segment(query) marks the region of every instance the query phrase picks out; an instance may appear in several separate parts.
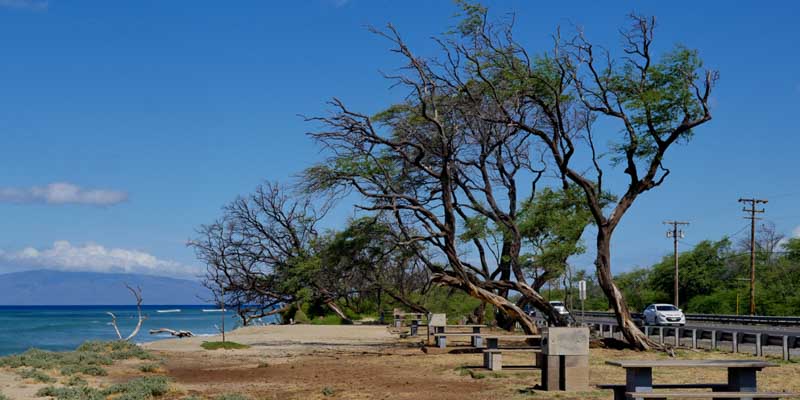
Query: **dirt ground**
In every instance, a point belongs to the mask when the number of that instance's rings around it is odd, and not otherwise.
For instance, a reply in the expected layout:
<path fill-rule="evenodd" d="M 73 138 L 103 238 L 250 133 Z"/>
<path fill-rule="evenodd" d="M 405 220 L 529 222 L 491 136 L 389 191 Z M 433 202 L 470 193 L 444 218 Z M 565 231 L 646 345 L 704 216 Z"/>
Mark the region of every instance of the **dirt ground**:
<path fill-rule="evenodd" d="M 203 341 L 219 340 L 215 337 L 166 340 L 145 345 L 163 360 L 158 373 L 172 378 L 174 389 L 165 399 L 180 399 L 191 396 L 209 399 L 225 394 L 239 393 L 253 399 L 497 399 L 611 399 L 611 392 L 597 390 L 581 393 L 546 393 L 535 388 L 541 379 L 540 370 L 525 367 L 511 368 L 495 373 L 481 369 L 482 354 L 457 343 L 446 351 L 424 347 L 421 339 L 400 339 L 382 326 L 317 326 L 298 325 L 261 327 L 241 329 L 226 336 L 228 340 L 250 345 L 249 349 L 204 351 L 200 346 Z M 624 382 L 624 370 L 604 364 L 607 359 L 666 358 L 660 354 L 592 348 L 590 384 Z M 800 364 L 780 362 L 778 367 L 765 369 L 759 376 L 759 387 L 771 391 L 800 392 Z M 725 382 L 725 371 L 714 369 L 678 370 L 654 370 L 655 382 Z M 136 369 L 136 361 L 112 367 L 111 372 L 100 384 L 123 381 L 143 374 Z M 680 350 L 677 357 L 695 359 L 746 359 L 744 354 L 735 355 L 718 352 Z M 531 365 L 530 356 L 520 355 L 504 356 L 504 365 Z M 35 392 L 36 385 L 26 382 L 26 392 L 13 392 L 22 396 Z M 0 373 L 0 391 L 3 385 L 14 385 L 4 373 Z"/>

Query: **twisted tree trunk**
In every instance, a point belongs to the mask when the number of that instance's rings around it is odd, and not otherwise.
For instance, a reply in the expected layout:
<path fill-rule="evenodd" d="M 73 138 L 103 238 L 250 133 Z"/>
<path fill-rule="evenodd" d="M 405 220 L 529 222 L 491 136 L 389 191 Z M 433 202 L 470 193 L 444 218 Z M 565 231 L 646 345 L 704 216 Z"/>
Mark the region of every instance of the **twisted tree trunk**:
<path fill-rule="evenodd" d="M 461 278 L 455 276 L 439 273 L 432 275 L 432 281 L 436 283 L 458 288 L 473 297 L 490 304 L 500 311 L 517 320 L 526 334 L 535 334 L 539 333 L 539 329 L 535 324 L 534 320 L 529 316 L 519 307 L 514 303 L 490 290 L 482 288 L 473 283 Z"/>
<path fill-rule="evenodd" d="M 606 295 L 612 308 L 614 309 L 618 325 L 624 337 L 631 347 L 637 350 L 645 350 L 656 349 L 663 350 L 667 348 L 651 340 L 638 328 L 632 317 L 629 309 L 622 293 L 614 281 L 611 272 L 610 249 L 610 238 L 607 227 L 602 227 L 598 229 L 597 242 L 597 257 L 595 261 L 598 273 L 598 283 Z"/>

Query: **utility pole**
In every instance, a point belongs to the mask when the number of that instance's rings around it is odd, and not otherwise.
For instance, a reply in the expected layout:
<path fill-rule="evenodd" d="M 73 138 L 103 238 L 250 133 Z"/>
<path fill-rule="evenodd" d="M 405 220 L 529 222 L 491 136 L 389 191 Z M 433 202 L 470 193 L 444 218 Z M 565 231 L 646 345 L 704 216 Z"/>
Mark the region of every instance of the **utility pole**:
<path fill-rule="evenodd" d="M 683 225 L 689 225 L 689 222 L 678 221 L 672 220 L 674 221 L 663 221 L 664 224 L 673 226 L 671 230 L 667 231 L 667 238 L 673 238 L 674 246 L 674 303 L 675 307 L 679 307 L 679 267 L 678 244 L 678 240 L 684 238 L 684 232 L 678 228 Z"/>
<path fill-rule="evenodd" d="M 751 208 L 744 207 L 742 210 L 750 215 L 743 218 L 751 220 L 751 232 L 750 251 L 751 255 L 750 266 L 750 315 L 755 315 L 755 236 L 755 221 L 762 218 L 756 218 L 756 213 L 764 213 L 765 209 L 757 209 L 757 204 L 765 204 L 769 201 L 765 199 L 747 198 L 740 198 L 737 202 L 748 204 Z"/>

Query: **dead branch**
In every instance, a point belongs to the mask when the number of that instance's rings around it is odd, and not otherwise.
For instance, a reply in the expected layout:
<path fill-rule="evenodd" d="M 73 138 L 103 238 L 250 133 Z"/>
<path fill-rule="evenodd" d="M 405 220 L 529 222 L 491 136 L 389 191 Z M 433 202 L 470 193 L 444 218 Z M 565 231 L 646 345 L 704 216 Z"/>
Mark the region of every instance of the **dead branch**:
<path fill-rule="evenodd" d="M 141 308 L 142 300 L 141 291 L 142 293 L 141 287 L 138 287 L 135 289 L 127 284 L 125 284 L 126 288 L 133 294 L 136 299 L 138 320 L 137 324 L 133 331 L 127 337 L 123 339 L 122 335 L 120 331 L 116 322 L 117 319 L 114 313 L 110 312 L 106 312 L 111 316 L 112 320 L 108 323 L 114 328 L 119 340 L 129 341 L 135 337 L 139 332 L 146 317 L 143 313 Z"/>

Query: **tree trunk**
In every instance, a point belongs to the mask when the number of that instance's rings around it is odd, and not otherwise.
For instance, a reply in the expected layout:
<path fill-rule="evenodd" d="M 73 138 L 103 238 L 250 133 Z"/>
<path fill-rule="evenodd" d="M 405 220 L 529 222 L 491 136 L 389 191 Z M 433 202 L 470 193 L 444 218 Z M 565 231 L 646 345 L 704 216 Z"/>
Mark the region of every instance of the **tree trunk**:
<path fill-rule="evenodd" d="M 381 288 L 385 293 L 394 299 L 410 309 L 414 312 L 428 314 L 429 310 L 423 306 L 417 303 L 411 301 L 399 294 L 389 288 Z"/>
<path fill-rule="evenodd" d="M 475 324 L 483 325 L 484 323 L 486 307 L 486 302 L 482 301 L 471 313 L 468 318 L 468 323 Z"/>
<path fill-rule="evenodd" d="M 331 300 L 326 300 L 325 303 L 333 312 L 343 320 L 347 322 L 352 322 L 341 310 L 335 303 L 335 302 Z"/>
<path fill-rule="evenodd" d="M 623 295 L 614 281 L 611 273 L 610 250 L 610 238 L 608 234 L 608 228 L 601 227 L 598 231 L 597 240 L 597 253 L 596 264 L 598 275 L 598 281 L 615 313 L 618 325 L 621 332 L 632 348 L 638 350 L 663 349 L 664 347 L 649 339 L 635 324 Z"/>
<path fill-rule="evenodd" d="M 432 276 L 433 282 L 461 289 L 468 294 L 473 297 L 486 302 L 492 305 L 510 317 L 517 320 L 526 334 L 538 334 L 539 330 L 532 318 L 527 315 L 524 311 L 515 304 L 502 296 L 496 294 L 492 291 L 480 287 L 459 277 L 437 273 Z"/>

